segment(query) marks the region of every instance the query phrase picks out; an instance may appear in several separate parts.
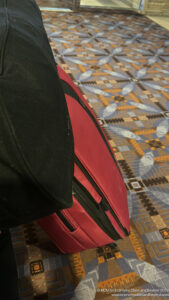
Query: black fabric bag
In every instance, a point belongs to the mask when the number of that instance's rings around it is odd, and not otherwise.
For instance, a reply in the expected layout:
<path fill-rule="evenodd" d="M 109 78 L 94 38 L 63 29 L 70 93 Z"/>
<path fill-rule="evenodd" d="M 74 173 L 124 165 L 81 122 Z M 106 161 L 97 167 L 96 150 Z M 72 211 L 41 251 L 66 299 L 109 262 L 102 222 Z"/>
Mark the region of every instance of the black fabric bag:
<path fill-rule="evenodd" d="M 47 215 L 59 209 L 71 207 L 72 203 L 73 152 L 73 136 L 64 94 L 57 73 L 56 64 L 43 25 L 40 11 L 34 0 L 0 0 L 0 228 L 12 227 Z"/>
<path fill-rule="evenodd" d="M 8 300 L 18 300 L 20 299 L 19 295 L 18 284 L 18 280 L 17 267 L 15 258 L 12 245 L 10 230 L 3 230 L 2 233 L 0 231 L 0 287 L 1 295 L 4 295 L 4 298 Z"/>

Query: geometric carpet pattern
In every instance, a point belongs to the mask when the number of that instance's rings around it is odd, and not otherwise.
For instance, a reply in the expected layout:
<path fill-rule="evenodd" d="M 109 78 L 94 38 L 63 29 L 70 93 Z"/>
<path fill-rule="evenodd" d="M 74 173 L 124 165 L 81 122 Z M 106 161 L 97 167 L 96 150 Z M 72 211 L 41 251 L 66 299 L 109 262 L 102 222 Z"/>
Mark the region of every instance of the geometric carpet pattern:
<path fill-rule="evenodd" d="M 69 13 L 43 12 L 43 20 L 56 61 L 69 75 L 81 91 L 95 113 L 109 140 L 122 172 L 128 192 L 128 199 L 131 231 L 130 235 L 111 247 L 107 246 L 89 250 L 69 255 L 61 255 L 46 235 L 35 222 L 12 229 L 12 237 L 18 269 L 21 300 L 43 299 L 72 300 L 79 300 L 144 299 L 169 299 L 169 165 L 169 32 L 144 16 L 111 13 L 81 12 Z"/>

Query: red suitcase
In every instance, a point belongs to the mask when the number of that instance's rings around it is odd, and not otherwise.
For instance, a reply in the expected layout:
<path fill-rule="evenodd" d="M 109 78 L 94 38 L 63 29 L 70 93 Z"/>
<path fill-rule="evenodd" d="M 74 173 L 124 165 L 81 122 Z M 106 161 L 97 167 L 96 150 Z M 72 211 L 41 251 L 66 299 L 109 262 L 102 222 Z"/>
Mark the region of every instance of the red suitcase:
<path fill-rule="evenodd" d="M 73 131 L 75 148 L 74 162 L 73 199 L 73 207 L 61 210 L 37 221 L 42 228 L 49 236 L 60 251 L 64 253 L 70 253 L 82 251 L 88 249 L 113 243 L 116 240 L 121 239 L 129 234 L 129 218 L 126 188 L 121 174 L 106 136 L 89 105 L 67 74 L 57 65 L 59 76 L 61 80 L 66 99 Z"/>

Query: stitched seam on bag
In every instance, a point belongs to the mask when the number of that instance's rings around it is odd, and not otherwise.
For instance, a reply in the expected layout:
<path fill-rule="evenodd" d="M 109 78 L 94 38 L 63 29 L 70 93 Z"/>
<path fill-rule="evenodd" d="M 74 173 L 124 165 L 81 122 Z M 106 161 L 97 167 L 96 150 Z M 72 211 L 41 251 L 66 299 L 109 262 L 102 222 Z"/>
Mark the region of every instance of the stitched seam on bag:
<path fill-rule="evenodd" d="M 3 6 L 4 10 L 5 24 L 5 29 L 3 30 L 2 31 L 0 35 L 0 43 L 1 47 L 0 60 L 0 77 L 3 73 L 4 67 L 4 57 L 6 46 L 7 39 L 9 30 L 9 23 L 7 9 L 7 0 L 4 0 L 3 2 L 4 8 Z"/>

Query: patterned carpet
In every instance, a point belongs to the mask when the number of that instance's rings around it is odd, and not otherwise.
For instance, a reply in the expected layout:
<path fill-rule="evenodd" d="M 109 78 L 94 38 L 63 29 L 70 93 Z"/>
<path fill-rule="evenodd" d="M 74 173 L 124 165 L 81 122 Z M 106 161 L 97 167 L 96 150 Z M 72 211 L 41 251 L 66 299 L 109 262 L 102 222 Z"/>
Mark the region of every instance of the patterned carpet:
<path fill-rule="evenodd" d="M 137 15 L 112 14 L 83 12 L 77 13 L 57 13 L 45 12 L 43 16 L 44 22 L 56 60 L 76 83 L 95 112 L 110 141 L 123 174 L 128 191 L 128 199 L 130 215 L 131 231 L 130 237 L 118 242 L 116 248 L 103 247 L 82 252 L 71 255 L 61 255 L 38 226 L 35 222 L 27 225 L 20 226 L 12 230 L 13 241 L 18 267 L 21 300 L 43 299 L 72 300 L 146 299 L 169 299 L 169 230 L 168 226 L 169 214 L 168 208 L 169 202 L 169 91 L 169 32 L 145 17 Z"/>

